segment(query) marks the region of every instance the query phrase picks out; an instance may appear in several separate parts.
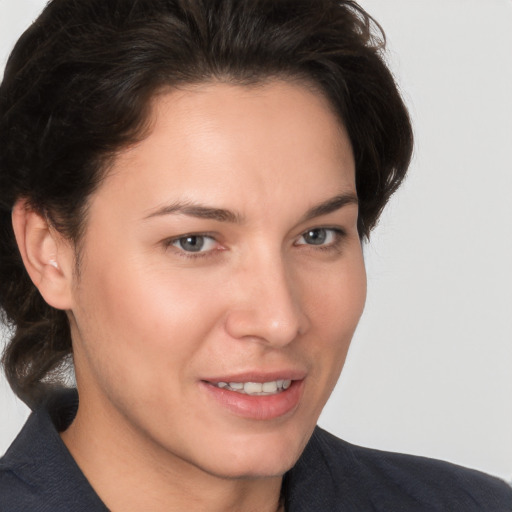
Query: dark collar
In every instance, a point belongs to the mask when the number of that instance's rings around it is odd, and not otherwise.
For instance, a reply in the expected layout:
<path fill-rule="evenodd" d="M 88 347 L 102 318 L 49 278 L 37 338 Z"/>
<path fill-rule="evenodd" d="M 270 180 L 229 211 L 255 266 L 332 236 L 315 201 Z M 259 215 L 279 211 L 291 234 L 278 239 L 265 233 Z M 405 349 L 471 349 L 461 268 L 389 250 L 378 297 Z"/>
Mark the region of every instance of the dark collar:
<path fill-rule="evenodd" d="M 108 511 L 74 460 L 61 439 L 59 433 L 65 430 L 73 421 L 78 407 L 78 395 L 76 390 L 67 389 L 55 393 L 35 410 L 4 457 L 1 465 L 16 475 L 17 478 L 32 490 L 46 506 L 45 510 L 56 512 L 104 512 Z M 328 505 L 332 500 L 332 480 L 319 447 L 317 436 L 321 429 L 316 429 L 312 438 L 295 467 L 286 474 L 283 483 L 283 493 L 287 512 L 298 512 L 316 510 L 335 510 Z"/>
<path fill-rule="evenodd" d="M 19 483 L 19 495 L 39 501 L 42 510 L 50 510 L 54 512 L 108 512 L 108 510 L 99 498 L 74 460 L 61 439 L 58 431 L 65 430 L 75 416 L 78 404 L 78 396 L 75 390 L 62 390 L 54 395 L 32 413 L 21 431 L 1 461 L 3 470 L 15 474 Z"/>
<path fill-rule="evenodd" d="M 512 490 L 503 482 L 493 477 L 444 462 L 406 455 L 387 453 L 351 445 L 317 427 L 297 463 L 284 477 L 283 492 L 287 512 L 353 512 L 368 511 L 379 512 L 400 510 L 430 512 L 436 511 L 465 512 L 512 512 Z M 0 462 L 0 510 L 11 512 L 27 511 L 78 512 L 108 512 L 61 440 L 59 432 L 67 428 L 75 416 L 78 404 L 76 391 L 68 390 L 55 395 L 31 415 L 25 426 Z"/>

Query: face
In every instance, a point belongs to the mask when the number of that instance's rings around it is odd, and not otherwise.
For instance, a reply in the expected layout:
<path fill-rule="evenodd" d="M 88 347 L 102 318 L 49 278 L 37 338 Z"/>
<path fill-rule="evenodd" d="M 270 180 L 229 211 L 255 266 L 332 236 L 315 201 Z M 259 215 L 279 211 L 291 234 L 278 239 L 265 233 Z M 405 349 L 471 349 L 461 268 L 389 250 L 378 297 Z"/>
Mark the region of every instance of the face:
<path fill-rule="evenodd" d="M 275 82 L 255 87 L 210 83 L 165 93 L 154 99 L 152 133 L 141 143 L 119 154 L 108 176 L 91 199 L 82 251 L 81 273 L 73 284 L 73 299 L 70 313 L 82 423 L 93 422 L 132 440 L 131 445 L 170 463 L 228 478 L 281 475 L 298 459 L 338 378 L 365 301 L 365 274 L 357 224 L 358 215 L 352 150 L 346 133 L 323 96 L 299 84 Z"/>

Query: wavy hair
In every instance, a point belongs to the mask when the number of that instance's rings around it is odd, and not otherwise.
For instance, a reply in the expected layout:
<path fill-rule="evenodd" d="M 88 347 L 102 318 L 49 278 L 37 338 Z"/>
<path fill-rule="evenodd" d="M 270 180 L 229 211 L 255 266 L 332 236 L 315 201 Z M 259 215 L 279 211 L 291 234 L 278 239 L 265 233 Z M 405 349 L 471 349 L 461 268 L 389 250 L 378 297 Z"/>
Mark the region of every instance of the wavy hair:
<path fill-rule="evenodd" d="M 99 185 L 117 151 L 145 137 L 151 99 L 161 88 L 218 80 L 239 84 L 252 84 L 274 79 L 303 80 L 326 96 L 348 131 L 356 161 L 356 186 L 359 199 L 358 227 L 361 238 L 368 237 L 386 203 L 404 178 L 412 153 L 412 132 L 408 114 L 394 80 L 384 61 L 385 36 L 379 25 L 353 0 L 53 0 L 17 43 L 9 58 L 0 90 L 0 309 L 11 334 L 3 356 L 4 370 L 14 392 L 31 407 L 42 399 L 51 387 L 63 384 L 59 371 L 72 353 L 71 336 L 66 314 L 47 305 L 25 271 L 13 233 L 10 213 L 16 201 L 23 198 L 78 248 L 86 222 L 88 200 Z"/>

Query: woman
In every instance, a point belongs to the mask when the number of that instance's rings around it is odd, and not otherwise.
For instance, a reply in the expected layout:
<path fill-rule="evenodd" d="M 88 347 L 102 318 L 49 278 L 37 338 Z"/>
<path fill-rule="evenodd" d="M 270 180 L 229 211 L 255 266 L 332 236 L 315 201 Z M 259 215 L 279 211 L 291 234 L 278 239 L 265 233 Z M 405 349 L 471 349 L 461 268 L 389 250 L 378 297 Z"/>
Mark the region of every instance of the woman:
<path fill-rule="evenodd" d="M 12 389 L 35 411 L 2 461 L 0 480 L 2 510 L 238 510 L 512 510 L 511 490 L 493 478 L 443 463 L 349 446 L 314 426 L 338 378 L 365 300 L 365 274 L 360 241 L 369 235 L 389 197 L 402 182 L 411 156 L 412 136 L 408 116 L 391 75 L 380 58 L 382 42 L 368 15 L 353 2 L 306 0 L 275 1 L 53 0 L 14 48 L 0 91 L 0 183 L 2 212 L 1 305 L 14 333 L 3 358 Z M 63 387 L 67 366 L 73 365 L 77 392 Z"/>

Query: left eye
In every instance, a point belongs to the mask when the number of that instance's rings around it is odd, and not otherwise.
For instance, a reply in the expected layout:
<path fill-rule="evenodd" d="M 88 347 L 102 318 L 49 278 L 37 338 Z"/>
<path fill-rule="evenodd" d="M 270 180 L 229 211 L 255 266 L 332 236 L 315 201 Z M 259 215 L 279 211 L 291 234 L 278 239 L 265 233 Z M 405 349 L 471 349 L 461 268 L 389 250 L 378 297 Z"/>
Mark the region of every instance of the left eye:
<path fill-rule="evenodd" d="M 336 230 L 327 228 L 315 228 L 317 229 L 312 229 L 302 234 L 298 241 L 297 240 L 296 245 L 315 245 L 319 246 L 324 245 L 330 245 L 335 243 L 337 239 L 338 234 Z"/>
<path fill-rule="evenodd" d="M 191 235 L 179 238 L 173 241 L 171 245 L 186 252 L 196 253 L 209 251 L 213 249 L 215 245 L 216 241 L 211 237 L 203 235 Z"/>

